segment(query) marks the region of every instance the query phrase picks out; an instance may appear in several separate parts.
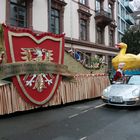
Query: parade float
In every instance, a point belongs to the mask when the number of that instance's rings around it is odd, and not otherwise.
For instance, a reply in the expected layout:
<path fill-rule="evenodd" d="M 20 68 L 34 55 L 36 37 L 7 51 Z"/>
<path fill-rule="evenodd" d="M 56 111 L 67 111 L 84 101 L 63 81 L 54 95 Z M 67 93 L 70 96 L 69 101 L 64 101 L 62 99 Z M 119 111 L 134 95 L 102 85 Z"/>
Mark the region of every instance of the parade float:
<path fill-rule="evenodd" d="M 31 30 L 27 29 L 18 28 L 7 26 L 3 24 L 0 30 L 0 94 L 0 115 L 7 114 L 19 111 L 29 110 L 41 107 L 48 107 L 48 106 L 64 104 L 77 101 L 88 99 L 92 99 L 100 96 L 103 89 L 110 84 L 108 77 L 105 73 L 94 73 L 93 68 L 97 68 L 103 64 L 96 60 L 96 66 L 94 65 L 89 66 L 85 64 L 84 60 L 81 60 L 79 55 L 74 49 L 74 53 L 71 49 L 65 49 L 65 34 L 55 35 L 51 33 L 37 33 Z"/>
<path fill-rule="evenodd" d="M 140 54 L 136 55 L 128 53 L 126 53 L 127 48 L 127 44 L 123 43 L 120 43 L 115 46 L 119 49 L 120 49 L 120 51 L 117 56 L 112 59 L 112 64 L 115 70 L 117 71 L 117 70 L 119 66 L 120 65 L 121 65 L 123 72 L 125 75 L 129 75 L 140 74 Z"/>

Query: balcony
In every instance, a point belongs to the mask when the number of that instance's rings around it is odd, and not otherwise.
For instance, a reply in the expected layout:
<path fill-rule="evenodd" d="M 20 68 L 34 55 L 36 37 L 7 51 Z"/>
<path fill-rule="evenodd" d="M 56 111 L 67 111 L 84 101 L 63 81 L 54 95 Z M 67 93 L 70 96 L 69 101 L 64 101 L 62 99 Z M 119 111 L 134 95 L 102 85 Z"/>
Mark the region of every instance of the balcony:
<path fill-rule="evenodd" d="M 83 5 L 79 3 L 79 7 L 78 12 L 79 12 L 83 14 L 88 16 L 89 18 L 91 16 L 90 9 L 88 6 L 84 5 Z"/>
<path fill-rule="evenodd" d="M 128 15 L 125 17 L 126 22 L 130 25 L 134 25 L 135 22 L 132 16 Z"/>
<path fill-rule="evenodd" d="M 134 12 L 134 8 L 133 5 L 128 2 L 125 2 L 125 7 L 128 11 L 129 13 L 133 13 Z"/>
<path fill-rule="evenodd" d="M 110 13 L 102 9 L 103 10 L 96 11 L 95 15 L 96 25 L 103 28 L 108 25 L 113 21 L 112 16 Z"/>
<path fill-rule="evenodd" d="M 134 31 L 140 31 L 140 25 L 131 25 L 130 28 L 131 29 Z"/>

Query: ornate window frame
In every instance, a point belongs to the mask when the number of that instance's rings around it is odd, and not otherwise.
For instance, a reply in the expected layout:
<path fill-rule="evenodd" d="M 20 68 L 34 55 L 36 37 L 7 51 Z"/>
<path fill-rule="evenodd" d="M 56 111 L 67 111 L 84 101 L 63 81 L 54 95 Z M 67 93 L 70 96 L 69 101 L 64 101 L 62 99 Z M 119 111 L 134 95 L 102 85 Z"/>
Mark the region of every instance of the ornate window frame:
<path fill-rule="evenodd" d="M 28 20 L 27 24 L 27 28 L 33 29 L 31 28 L 33 28 L 32 25 L 32 11 L 33 3 L 32 5 L 33 1 L 34 0 L 25 0 L 27 3 L 27 22 Z M 7 25 L 10 25 L 10 0 L 6 0 L 6 21 L 5 21 Z"/>
<path fill-rule="evenodd" d="M 80 35 L 81 35 L 80 32 L 80 22 L 81 20 L 85 20 L 87 25 L 87 35 L 86 40 L 83 41 L 89 41 L 89 30 L 90 26 L 89 28 L 90 22 L 90 18 L 92 14 L 90 12 L 90 8 L 84 5 L 81 5 L 79 2 L 79 9 L 77 10 L 79 15 L 79 39 L 82 40 L 83 40 Z"/>
<path fill-rule="evenodd" d="M 96 26 L 96 43 L 99 44 L 104 44 L 105 39 L 104 36 L 104 28 L 103 28 Z M 99 36 L 101 36 L 100 39 L 101 40 L 97 39 L 100 37 Z"/>
<path fill-rule="evenodd" d="M 59 22 L 60 28 L 59 26 L 60 30 L 59 28 L 60 33 L 63 33 L 64 29 L 64 9 L 67 4 L 67 2 L 66 4 L 64 0 L 59 1 L 61 0 L 51 0 L 51 10 L 52 8 L 57 10 L 61 13 L 59 13 L 60 15 L 60 24 Z M 49 29 L 49 24 L 48 27 Z M 49 9 L 49 8 L 48 7 L 48 9 Z M 49 14 L 49 11 L 48 12 Z M 48 16 L 48 18 L 49 18 L 49 17 Z M 49 20 L 48 19 L 48 21 L 49 21 Z"/>
<path fill-rule="evenodd" d="M 108 8 L 110 8 L 112 17 L 113 21 L 115 17 L 114 14 L 114 5 L 115 1 L 109 0 L 108 4 Z M 109 7 L 110 4 L 111 7 Z"/>
<path fill-rule="evenodd" d="M 110 26 L 109 29 L 109 45 L 111 47 L 113 47 L 115 43 L 115 28 L 114 28 Z M 110 32 L 112 32 L 112 36 L 110 36 L 111 35 Z M 112 39 L 111 40 L 111 38 L 112 38 Z"/>
<path fill-rule="evenodd" d="M 79 4 L 85 5 L 88 6 L 89 5 L 89 1 L 87 0 L 79 0 Z"/>

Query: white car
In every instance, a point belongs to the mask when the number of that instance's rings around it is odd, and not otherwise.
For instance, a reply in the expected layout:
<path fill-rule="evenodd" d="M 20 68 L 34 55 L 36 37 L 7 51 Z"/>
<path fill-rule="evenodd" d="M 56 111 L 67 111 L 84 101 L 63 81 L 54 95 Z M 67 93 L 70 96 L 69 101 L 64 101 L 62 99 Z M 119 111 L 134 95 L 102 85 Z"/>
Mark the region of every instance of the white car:
<path fill-rule="evenodd" d="M 133 106 L 140 105 L 140 75 L 132 75 L 134 76 L 130 76 L 130 77 L 126 83 L 125 84 L 117 83 L 113 84 L 109 86 L 105 89 L 104 89 L 101 97 L 102 99 L 106 104 L 118 106 Z"/>

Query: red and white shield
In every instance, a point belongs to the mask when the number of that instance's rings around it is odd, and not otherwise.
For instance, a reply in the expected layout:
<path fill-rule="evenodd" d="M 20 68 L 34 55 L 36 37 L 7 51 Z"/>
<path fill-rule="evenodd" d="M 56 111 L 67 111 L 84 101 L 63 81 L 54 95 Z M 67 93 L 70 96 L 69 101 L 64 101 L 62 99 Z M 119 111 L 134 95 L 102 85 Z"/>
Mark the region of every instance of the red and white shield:
<path fill-rule="evenodd" d="M 20 63 L 29 62 L 39 62 L 44 61 L 49 62 L 53 62 L 56 64 L 63 64 L 64 54 L 64 35 L 55 35 L 45 33 L 43 34 L 37 35 L 34 33 L 28 30 L 19 30 L 4 26 L 4 37 L 6 50 L 7 60 L 8 63 L 13 63 L 22 62 Z M 54 94 L 61 80 L 61 75 L 57 74 L 43 73 L 31 73 L 33 74 L 17 75 L 12 78 L 14 84 L 22 97 L 27 101 L 34 104 L 38 105 L 42 105 L 46 103 Z"/>

